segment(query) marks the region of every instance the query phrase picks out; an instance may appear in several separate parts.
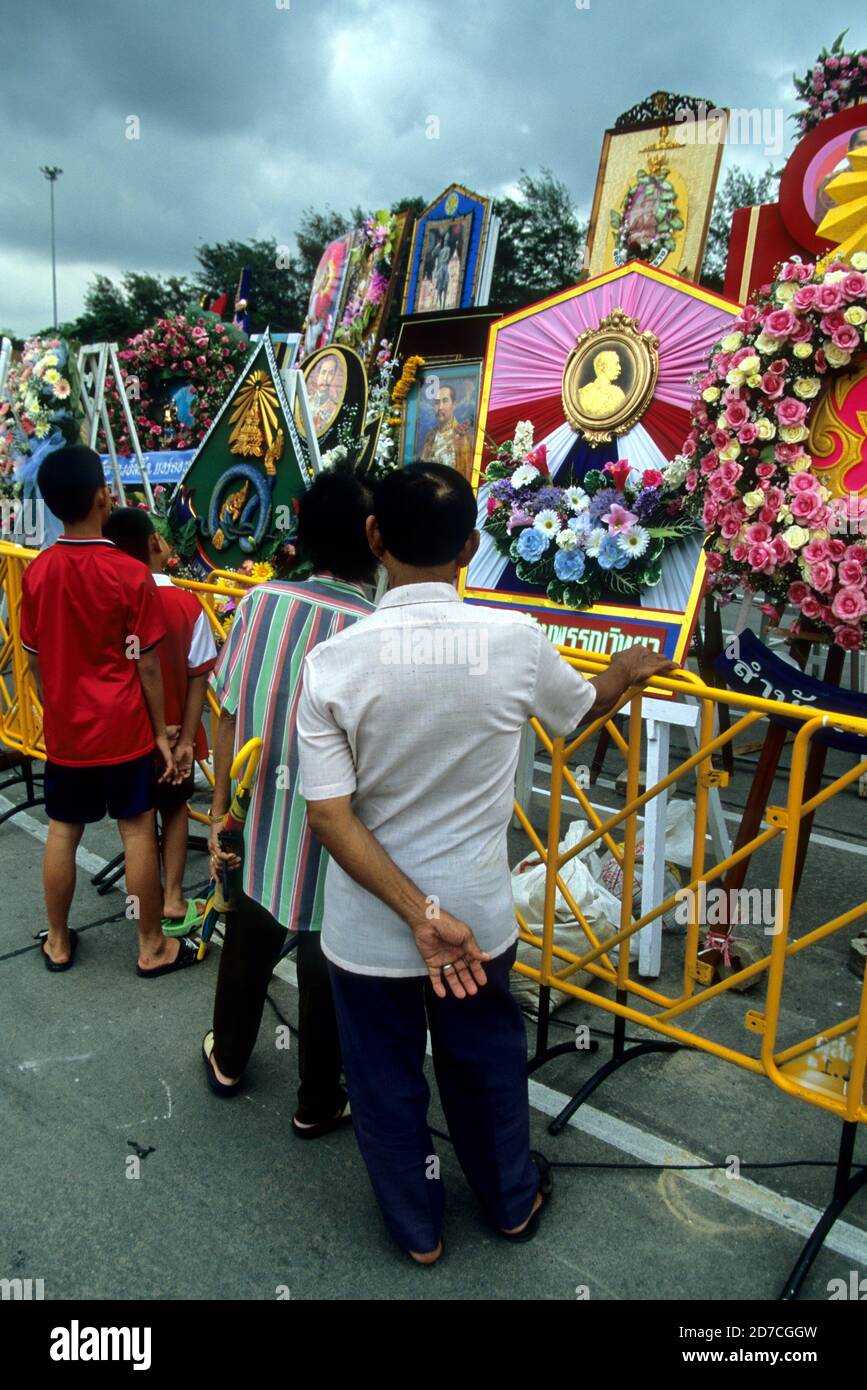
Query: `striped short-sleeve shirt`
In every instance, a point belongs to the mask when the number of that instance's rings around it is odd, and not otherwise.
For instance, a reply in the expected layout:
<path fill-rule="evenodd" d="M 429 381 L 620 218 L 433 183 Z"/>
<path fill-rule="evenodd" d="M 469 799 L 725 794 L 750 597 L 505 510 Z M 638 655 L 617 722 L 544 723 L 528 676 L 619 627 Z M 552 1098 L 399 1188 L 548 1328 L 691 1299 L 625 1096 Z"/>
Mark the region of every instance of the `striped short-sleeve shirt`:
<path fill-rule="evenodd" d="M 236 719 L 235 753 L 253 736 L 265 740 L 245 824 L 244 892 L 290 930 L 319 930 L 321 926 L 327 856 L 309 830 L 305 802 L 299 792 L 296 715 L 305 656 L 316 646 L 374 610 L 359 586 L 329 577 L 316 576 L 302 583 L 270 581 L 257 586 L 242 598 L 212 677 L 212 687 L 219 705 Z"/>

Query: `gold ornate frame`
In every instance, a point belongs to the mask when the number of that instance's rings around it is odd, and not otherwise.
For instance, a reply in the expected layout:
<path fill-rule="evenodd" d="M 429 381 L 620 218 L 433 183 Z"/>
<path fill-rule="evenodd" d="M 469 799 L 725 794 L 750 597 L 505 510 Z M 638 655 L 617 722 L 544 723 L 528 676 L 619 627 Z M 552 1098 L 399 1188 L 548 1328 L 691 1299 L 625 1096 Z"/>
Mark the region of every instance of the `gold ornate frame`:
<path fill-rule="evenodd" d="M 597 328 L 586 330 L 579 335 L 564 367 L 561 390 L 564 412 L 573 430 L 582 434 L 589 444 L 596 445 L 628 431 L 641 417 L 652 400 L 659 369 L 659 339 L 649 331 L 642 332 L 637 319 L 630 317 L 619 306 L 600 321 Z M 588 359 L 606 349 L 616 350 L 629 358 L 632 368 L 632 383 L 624 401 L 606 416 L 591 415 L 580 405 L 581 377 Z"/>

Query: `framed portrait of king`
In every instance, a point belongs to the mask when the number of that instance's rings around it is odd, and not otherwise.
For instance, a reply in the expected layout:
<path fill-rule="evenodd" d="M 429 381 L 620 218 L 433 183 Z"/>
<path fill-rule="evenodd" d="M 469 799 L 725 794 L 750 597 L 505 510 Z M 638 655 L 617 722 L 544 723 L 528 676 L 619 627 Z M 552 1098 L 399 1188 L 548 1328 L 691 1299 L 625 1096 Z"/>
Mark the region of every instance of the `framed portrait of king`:
<path fill-rule="evenodd" d="M 429 361 L 419 373 L 408 400 L 401 430 L 400 456 L 403 466 L 420 461 L 441 463 L 454 468 L 469 480 L 471 478 L 477 425 L 482 362 L 477 359 L 437 363 Z"/>
<path fill-rule="evenodd" d="M 478 303 L 486 245 L 491 223 L 491 206 L 490 201 L 455 183 L 423 212 L 415 223 L 402 309 L 404 315 L 465 308 Z"/>

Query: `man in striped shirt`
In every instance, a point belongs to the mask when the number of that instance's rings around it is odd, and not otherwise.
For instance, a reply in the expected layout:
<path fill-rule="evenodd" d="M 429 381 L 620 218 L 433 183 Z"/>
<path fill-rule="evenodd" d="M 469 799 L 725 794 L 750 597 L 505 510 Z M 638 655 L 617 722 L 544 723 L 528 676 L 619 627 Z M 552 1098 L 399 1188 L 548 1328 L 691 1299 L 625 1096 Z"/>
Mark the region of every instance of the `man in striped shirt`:
<path fill-rule="evenodd" d="M 242 900 L 238 910 L 227 915 L 216 993 L 213 1030 L 206 1035 L 203 1047 L 209 1085 L 221 1097 L 237 1093 L 258 1032 L 269 982 L 288 930 L 299 932 L 297 955 L 299 994 L 299 1092 L 293 1130 L 300 1137 L 317 1137 L 348 1118 L 347 1096 L 340 1083 L 341 1055 L 327 970 L 319 945 L 327 856 L 310 833 L 304 801 L 298 790 L 295 720 L 304 659 L 314 647 L 374 610 L 362 587 L 373 583 L 377 563 L 366 540 L 365 525 L 372 504 L 365 485 L 349 475 L 321 474 L 299 503 L 299 543 L 315 566 L 311 579 L 297 583 L 268 581 L 243 597 L 212 677 L 221 712 L 215 739 L 211 848 L 217 862 L 238 862 L 220 851 L 217 838 L 231 800 L 229 769 L 236 753 L 250 737 L 263 737 L 264 745 L 246 821 Z"/>

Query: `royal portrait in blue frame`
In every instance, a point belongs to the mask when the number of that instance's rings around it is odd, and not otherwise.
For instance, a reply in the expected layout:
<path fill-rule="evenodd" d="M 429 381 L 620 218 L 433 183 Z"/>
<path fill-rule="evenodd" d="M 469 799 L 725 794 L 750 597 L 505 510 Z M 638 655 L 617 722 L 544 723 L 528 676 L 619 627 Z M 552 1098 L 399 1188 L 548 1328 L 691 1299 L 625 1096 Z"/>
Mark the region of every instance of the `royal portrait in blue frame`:
<path fill-rule="evenodd" d="M 415 224 L 403 302 L 403 314 L 409 314 L 465 308 L 475 304 L 491 211 L 490 201 L 455 183 L 423 212 Z"/>

